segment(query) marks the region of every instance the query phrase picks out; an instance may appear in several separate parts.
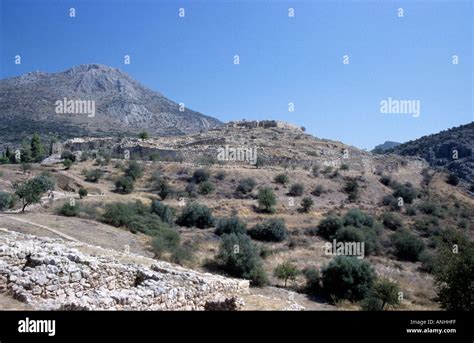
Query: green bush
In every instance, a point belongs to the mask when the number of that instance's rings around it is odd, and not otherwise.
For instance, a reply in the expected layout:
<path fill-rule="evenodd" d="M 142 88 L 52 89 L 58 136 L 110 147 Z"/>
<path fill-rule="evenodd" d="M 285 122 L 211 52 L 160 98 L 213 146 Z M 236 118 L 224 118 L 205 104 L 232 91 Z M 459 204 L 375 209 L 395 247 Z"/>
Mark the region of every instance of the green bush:
<path fill-rule="evenodd" d="M 82 186 L 78 191 L 78 193 L 81 199 L 87 196 L 88 194 L 88 193 L 87 189 L 83 188 Z"/>
<path fill-rule="evenodd" d="M 418 194 L 417 190 L 409 183 L 401 184 L 397 182 L 392 182 L 391 188 L 392 187 L 394 191 L 393 196 L 397 198 L 399 197 L 403 198 L 404 202 L 405 203 L 410 204 L 414 201 L 413 200 L 417 198 Z"/>
<path fill-rule="evenodd" d="M 177 224 L 182 226 L 189 227 L 196 227 L 202 229 L 210 227 L 214 225 L 214 219 L 212 215 L 212 210 L 207 207 L 207 206 L 192 202 L 186 206 L 181 214 L 177 220 Z"/>
<path fill-rule="evenodd" d="M 143 167 L 136 161 L 132 160 L 130 161 L 129 161 L 128 165 L 125 171 L 125 176 L 129 177 L 134 181 L 135 181 L 143 176 L 144 170 L 143 172 Z"/>
<path fill-rule="evenodd" d="M 344 215 L 343 220 L 343 224 L 346 226 L 353 226 L 358 228 L 369 227 L 373 227 L 375 223 L 373 217 L 370 215 L 358 209 L 351 209 Z"/>
<path fill-rule="evenodd" d="M 66 158 L 63 162 L 63 166 L 64 166 L 66 170 L 70 169 L 71 165 L 72 167 L 73 162 L 71 160 L 67 159 Z"/>
<path fill-rule="evenodd" d="M 325 191 L 323 186 L 321 185 L 317 185 L 314 190 L 313 190 L 311 194 L 315 196 L 319 196 L 318 197 L 324 193 Z"/>
<path fill-rule="evenodd" d="M 277 278 L 284 281 L 284 287 L 288 286 L 287 285 L 287 280 L 295 281 L 296 277 L 299 273 L 297 266 L 288 261 L 286 261 L 276 266 L 278 267 L 274 268 L 274 272 L 273 275 Z"/>
<path fill-rule="evenodd" d="M 102 178 L 103 174 L 103 172 L 99 169 L 94 169 L 92 170 L 87 170 L 85 173 L 85 175 L 86 181 L 91 182 L 97 182 Z"/>
<path fill-rule="evenodd" d="M 274 193 L 272 189 L 268 187 L 264 187 L 264 188 L 259 189 L 258 198 L 259 207 L 265 211 L 270 213 L 273 212 L 273 207 L 276 203 L 276 198 Z"/>
<path fill-rule="evenodd" d="M 245 178 L 241 180 L 240 180 L 239 184 L 237 188 L 237 192 L 243 194 L 249 194 L 247 193 L 253 192 L 252 191 L 256 184 L 255 180 L 251 178 Z"/>
<path fill-rule="evenodd" d="M 6 192 L 0 191 L 0 211 L 1 211 L 12 208 L 14 205 L 14 198 L 12 194 Z"/>
<path fill-rule="evenodd" d="M 304 190 L 304 186 L 300 183 L 296 183 L 296 184 L 291 185 L 289 192 L 289 195 L 292 196 L 300 196 L 303 194 Z"/>
<path fill-rule="evenodd" d="M 325 218 L 319 223 L 318 227 L 318 231 L 317 231 L 320 236 L 328 240 L 332 239 L 338 230 L 342 228 L 343 227 L 343 223 L 341 219 L 340 218 L 333 215 L 330 215 Z"/>
<path fill-rule="evenodd" d="M 418 208 L 421 212 L 425 214 L 434 216 L 440 218 L 444 217 L 443 216 L 443 214 L 441 208 L 436 204 L 432 202 L 427 201 L 419 205 Z"/>
<path fill-rule="evenodd" d="M 121 176 L 115 183 L 116 191 L 125 194 L 129 194 L 133 192 L 134 188 L 134 182 L 132 178 L 128 176 Z"/>
<path fill-rule="evenodd" d="M 395 306 L 399 304 L 399 292 L 400 290 L 398 284 L 386 279 L 376 281 L 370 293 L 367 298 L 363 300 L 362 307 L 364 310 L 373 311 L 382 311 L 385 309 L 386 305 Z"/>
<path fill-rule="evenodd" d="M 156 257 L 160 257 L 166 252 L 172 252 L 179 247 L 180 239 L 179 233 L 174 230 L 170 228 L 169 229 L 165 229 L 161 231 L 158 235 L 154 236 L 151 244 Z"/>
<path fill-rule="evenodd" d="M 231 216 L 233 217 L 226 218 L 222 218 L 218 220 L 216 228 L 215 233 L 220 236 L 224 234 L 228 234 L 232 233 L 239 234 L 245 234 L 247 230 L 246 229 L 246 223 L 242 221 L 237 217 L 235 216 Z"/>
<path fill-rule="evenodd" d="M 372 288 L 375 280 L 375 273 L 373 267 L 366 261 L 355 258 L 357 257 L 338 256 L 329 262 L 330 263 L 322 269 L 322 282 L 324 291 L 334 300 L 347 299 L 351 301 L 357 301 L 366 297 Z"/>
<path fill-rule="evenodd" d="M 202 183 L 200 182 L 208 181 L 210 176 L 210 174 L 208 170 L 204 169 L 198 169 L 194 171 L 193 176 L 193 181 L 197 184 Z"/>
<path fill-rule="evenodd" d="M 474 244 L 471 242 L 467 242 L 459 246 L 459 252 L 455 253 L 450 249 L 443 249 L 440 254 L 440 258 L 438 266 L 434 271 L 435 283 L 437 287 L 437 299 L 443 308 L 449 311 L 468 311 L 470 312 L 474 310 L 473 292 L 474 278 Z"/>
<path fill-rule="evenodd" d="M 153 191 L 157 192 L 161 199 L 164 200 L 168 197 L 172 190 L 168 183 L 159 172 L 153 175 L 151 179 L 152 183 L 151 187 Z"/>
<path fill-rule="evenodd" d="M 274 179 L 274 182 L 277 183 L 284 185 L 285 185 L 289 182 L 289 178 L 287 174 L 280 173 L 282 174 L 277 174 Z"/>
<path fill-rule="evenodd" d="M 259 250 L 256 245 L 252 243 L 250 237 L 244 234 L 238 234 L 232 233 L 223 235 L 218 254 L 217 253 L 216 260 L 220 267 L 232 276 L 251 280 L 252 284 L 258 286 L 262 286 L 268 282 L 267 277 L 263 269 L 261 259 L 259 255 Z"/>
<path fill-rule="evenodd" d="M 321 283 L 321 278 L 319 270 L 313 267 L 309 267 L 304 269 L 303 272 L 306 281 L 305 284 L 305 291 L 309 294 L 314 296 L 315 295 L 319 294 L 321 290 L 320 281 Z"/>
<path fill-rule="evenodd" d="M 199 184 L 199 193 L 206 195 L 211 193 L 215 191 L 215 185 L 210 181 L 204 181 Z"/>
<path fill-rule="evenodd" d="M 425 246 L 422 240 L 406 231 L 398 231 L 392 235 L 392 241 L 394 245 L 395 249 L 395 254 L 399 259 L 404 260 L 416 262 L 419 258 L 420 253 L 424 250 Z"/>
<path fill-rule="evenodd" d="M 305 213 L 309 212 L 312 207 L 314 204 L 314 202 L 311 197 L 305 197 L 302 199 L 301 206 L 301 211 Z"/>
<path fill-rule="evenodd" d="M 392 181 L 391 177 L 386 175 L 382 175 L 380 179 L 379 178 L 379 182 L 386 186 L 390 186 L 392 182 Z"/>
<path fill-rule="evenodd" d="M 76 205 L 72 205 L 68 202 L 65 202 L 62 207 L 59 209 L 58 214 L 69 217 L 73 217 L 78 215 L 79 213 L 79 207 Z"/>
<path fill-rule="evenodd" d="M 312 168 L 312 173 L 314 177 L 318 177 L 319 175 L 319 166 L 317 165 L 313 165 Z"/>
<path fill-rule="evenodd" d="M 399 211 L 401 208 L 401 206 L 399 206 L 399 202 L 397 198 L 391 194 L 383 197 L 382 202 L 382 203 L 384 206 L 388 206 L 392 211 Z"/>
<path fill-rule="evenodd" d="M 281 242 L 286 238 L 288 234 L 287 229 L 285 223 L 282 219 L 272 218 L 263 223 L 256 224 L 253 229 L 249 230 L 249 234 L 252 238 L 263 241 L 268 241 Z"/>
<path fill-rule="evenodd" d="M 384 226 L 388 229 L 393 230 L 397 230 L 402 228 L 403 224 L 401 218 L 397 215 L 393 213 L 389 212 L 384 212 L 381 218 L 381 219 Z"/>
<path fill-rule="evenodd" d="M 346 181 L 343 190 L 348 196 L 348 200 L 351 202 L 356 202 L 359 197 L 359 185 L 356 179 L 352 178 L 347 180 Z"/>
<path fill-rule="evenodd" d="M 152 202 L 151 207 L 151 211 L 160 217 L 161 220 L 166 223 L 170 225 L 173 225 L 174 221 L 174 213 L 172 209 L 168 206 L 159 201 L 156 200 Z"/>

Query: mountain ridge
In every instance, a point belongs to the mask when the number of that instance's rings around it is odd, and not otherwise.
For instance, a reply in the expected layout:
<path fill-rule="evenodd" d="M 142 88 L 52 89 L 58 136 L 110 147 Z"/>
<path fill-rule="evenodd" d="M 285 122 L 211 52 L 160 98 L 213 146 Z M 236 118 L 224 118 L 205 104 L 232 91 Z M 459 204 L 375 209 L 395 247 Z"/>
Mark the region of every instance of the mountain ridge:
<path fill-rule="evenodd" d="M 152 134 L 163 135 L 175 135 L 195 133 L 221 125 L 219 120 L 190 109 L 167 98 L 161 93 L 146 87 L 118 68 L 95 63 L 78 65 L 57 73 L 47 73 L 39 71 L 30 72 L 17 77 L 0 80 L 0 117 L 3 123 L 0 127 L 7 135 L 9 126 L 16 127 L 15 122 L 22 122 L 22 132 L 31 134 L 44 125 L 55 123 L 59 132 L 69 125 L 73 125 L 77 129 L 79 134 L 100 135 L 106 133 L 121 133 L 135 134 L 141 131 L 147 131 Z M 55 103 L 64 99 L 84 101 L 94 101 L 96 115 L 92 118 L 85 116 L 81 112 L 70 115 L 58 114 L 55 110 Z"/>

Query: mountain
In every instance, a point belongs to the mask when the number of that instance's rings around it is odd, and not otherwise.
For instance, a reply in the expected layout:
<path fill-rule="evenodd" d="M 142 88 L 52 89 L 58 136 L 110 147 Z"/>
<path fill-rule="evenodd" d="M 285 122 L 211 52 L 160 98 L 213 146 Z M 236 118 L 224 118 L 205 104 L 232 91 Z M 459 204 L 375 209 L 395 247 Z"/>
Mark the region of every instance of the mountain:
<path fill-rule="evenodd" d="M 382 144 L 380 144 L 376 146 L 375 147 L 371 152 L 376 153 L 382 153 L 401 144 L 403 144 L 402 143 L 390 141 L 386 141 Z"/>
<path fill-rule="evenodd" d="M 175 135 L 199 132 L 222 124 L 219 120 L 180 106 L 158 92 L 149 89 L 118 69 L 98 64 L 85 64 L 57 73 L 30 72 L 19 77 L 0 80 L 0 134 L 6 142 L 8 138 L 18 140 L 20 136 L 28 135 L 34 132 L 57 134 L 62 138 L 87 135 L 95 136 L 121 132 L 131 134 L 145 130 L 152 134 L 165 135 Z M 62 107 L 59 103 L 64 103 Z"/>
<path fill-rule="evenodd" d="M 386 152 L 407 156 L 419 156 L 429 162 L 431 166 L 441 168 L 446 170 L 469 182 L 474 182 L 474 122 L 471 123 L 439 132 L 440 133 L 424 136 L 415 140 L 407 142 L 389 150 Z"/>

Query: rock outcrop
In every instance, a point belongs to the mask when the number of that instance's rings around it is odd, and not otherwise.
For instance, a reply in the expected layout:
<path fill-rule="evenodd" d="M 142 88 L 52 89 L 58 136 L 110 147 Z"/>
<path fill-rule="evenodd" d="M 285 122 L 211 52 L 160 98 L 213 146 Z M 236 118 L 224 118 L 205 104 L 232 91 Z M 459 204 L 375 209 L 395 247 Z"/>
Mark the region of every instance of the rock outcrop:
<path fill-rule="evenodd" d="M 115 256 L 103 248 L 93 247 L 85 244 L 23 234 L 0 228 L 0 292 L 5 292 L 39 310 L 53 310 L 57 309 L 76 310 L 207 310 L 215 309 L 238 310 L 244 305 L 239 295 L 248 292 L 249 281 L 228 278 L 207 273 L 201 273 L 164 262 L 148 259 L 150 264 L 131 263 L 121 261 Z M 102 251 L 102 254 L 88 253 L 83 251 Z"/>

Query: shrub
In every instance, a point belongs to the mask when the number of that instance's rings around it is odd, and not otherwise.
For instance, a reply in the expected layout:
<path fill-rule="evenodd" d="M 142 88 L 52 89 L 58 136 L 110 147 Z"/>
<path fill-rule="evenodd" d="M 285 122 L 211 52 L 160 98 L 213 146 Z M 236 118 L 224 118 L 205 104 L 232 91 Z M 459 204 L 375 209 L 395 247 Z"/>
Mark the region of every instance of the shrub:
<path fill-rule="evenodd" d="M 152 190 L 157 192 L 161 199 L 164 200 L 168 197 L 172 190 L 167 181 L 162 177 L 160 173 L 155 173 L 152 177 L 152 187 L 151 185 Z"/>
<path fill-rule="evenodd" d="M 272 189 L 268 187 L 265 187 L 260 189 L 258 195 L 258 199 L 259 207 L 265 211 L 270 213 L 273 211 L 273 207 L 276 203 L 276 198 L 274 193 Z"/>
<path fill-rule="evenodd" d="M 358 228 L 367 227 L 373 227 L 375 223 L 373 217 L 366 213 L 358 209 L 351 209 L 344 215 L 343 220 L 343 224 L 346 226 L 353 226 Z"/>
<path fill-rule="evenodd" d="M 290 196 L 300 196 L 303 194 L 304 190 L 304 186 L 300 183 L 295 183 L 297 184 L 293 184 L 290 188 L 289 193 Z"/>
<path fill-rule="evenodd" d="M 454 253 L 450 250 L 443 250 L 440 256 L 439 268 L 436 268 L 434 273 L 437 290 L 438 300 L 443 308 L 449 311 L 474 311 L 473 295 L 474 273 L 474 245 L 470 242 L 460 246 L 460 253 Z"/>
<path fill-rule="evenodd" d="M 392 182 L 392 180 L 390 176 L 382 175 L 380 179 L 379 178 L 379 182 L 386 186 L 390 186 Z"/>
<path fill-rule="evenodd" d="M 158 235 L 154 236 L 151 244 L 156 257 L 160 257 L 166 252 L 172 252 L 179 247 L 180 239 L 179 233 L 170 228 L 164 230 Z"/>
<path fill-rule="evenodd" d="M 446 182 L 451 185 L 456 186 L 459 184 L 459 177 L 455 174 L 449 174 L 447 178 Z"/>
<path fill-rule="evenodd" d="M 63 206 L 59 209 L 58 213 L 61 215 L 69 217 L 73 217 L 78 215 L 79 213 L 79 207 L 75 205 L 72 205 L 68 202 L 67 202 L 63 204 Z"/>
<path fill-rule="evenodd" d="M 312 173 L 314 177 L 320 176 L 319 175 L 319 166 L 317 165 L 313 165 L 312 168 Z"/>
<path fill-rule="evenodd" d="M 221 180 L 221 181 L 225 179 L 226 175 L 226 172 L 221 170 L 220 172 L 219 170 L 215 176 L 216 180 Z"/>
<path fill-rule="evenodd" d="M 314 203 L 314 202 L 311 197 L 306 197 L 302 199 L 301 206 L 301 211 L 305 213 L 309 212 Z"/>
<path fill-rule="evenodd" d="M 85 175 L 86 181 L 91 182 L 98 182 L 103 175 L 103 172 L 99 169 L 95 169 L 91 170 L 87 170 L 85 173 Z"/>
<path fill-rule="evenodd" d="M 398 182 L 393 182 L 392 185 L 393 190 L 394 188 L 393 196 L 397 198 L 399 197 L 403 198 L 404 202 L 404 203 L 411 204 L 416 197 L 418 196 L 418 192 L 416 190 L 412 185 L 408 183 L 404 184 L 396 183 Z"/>
<path fill-rule="evenodd" d="M 224 234 L 228 234 L 232 233 L 239 234 L 245 234 L 247 230 L 246 229 L 246 224 L 237 217 L 236 216 L 232 216 L 232 217 L 220 219 L 217 223 L 215 233 L 220 236 Z"/>
<path fill-rule="evenodd" d="M 212 210 L 206 206 L 194 202 L 187 205 L 177 220 L 177 224 L 182 226 L 189 227 L 196 227 L 202 229 L 210 227 L 214 225 L 214 219 L 212 215 Z"/>
<path fill-rule="evenodd" d="M 285 223 L 282 219 L 272 218 L 263 223 L 256 224 L 253 229 L 249 231 L 249 235 L 253 238 L 258 240 L 280 242 L 284 240 L 288 236 L 287 229 Z"/>
<path fill-rule="evenodd" d="M 206 195 L 211 193 L 214 192 L 215 188 L 215 185 L 210 181 L 204 181 L 199 184 L 199 192 L 202 194 Z"/>
<path fill-rule="evenodd" d="M 132 178 L 127 176 L 121 176 L 115 183 L 116 191 L 125 194 L 129 194 L 133 192 L 134 188 L 134 182 Z"/>
<path fill-rule="evenodd" d="M 66 170 L 70 169 L 71 165 L 72 167 L 73 162 L 71 160 L 67 159 L 66 158 L 63 162 L 63 166 L 64 166 Z"/>
<path fill-rule="evenodd" d="M 333 238 L 335 234 L 339 229 L 343 227 L 343 223 L 341 219 L 340 218 L 333 215 L 330 215 L 322 220 L 319 224 L 318 227 L 318 234 L 322 237 L 329 240 Z"/>
<path fill-rule="evenodd" d="M 349 170 L 349 165 L 347 164 L 343 164 L 340 166 L 340 170 L 342 171 L 346 171 Z"/>
<path fill-rule="evenodd" d="M 81 199 L 87 196 L 88 194 L 88 193 L 87 189 L 86 189 L 82 187 L 81 187 L 78 192 L 78 193 L 80 197 L 80 199 Z"/>
<path fill-rule="evenodd" d="M 76 155 L 72 153 L 72 152 L 68 150 L 63 150 L 60 156 L 61 159 L 66 160 L 70 160 L 72 162 L 76 162 Z"/>
<path fill-rule="evenodd" d="M 246 194 L 251 193 L 256 184 L 255 180 L 251 178 L 245 178 L 241 180 L 240 181 L 236 191 L 242 194 Z"/>
<path fill-rule="evenodd" d="M 420 270 L 427 273 L 433 273 L 437 265 L 437 261 L 436 256 L 435 254 L 425 249 L 420 255 L 419 257 L 419 261 L 421 262 Z"/>
<path fill-rule="evenodd" d="M 172 225 L 174 221 L 174 213 L 172 209 L 168 206 L 159 201 L 156 200 L 152 202 L 151 207 L 151 212 L 154 213 L 159 216 L 162 221 L 170 225 Z"/>
<path fill-rule="evenodd" d="M 434 216 L 440 218 L 444 217 L 443 216 L 441 209 L 438 205 L 432 202 L 424 202 L 418 206 L 418 208 L 421 212 L 425 214 Z"/>
<path fill-rule="evenodd" d="M 14 205 L 14 198 L 12 195 L 12 194 L 6 192 L 0 191 L 0 211 L 4 211 L 3 210 L 12 208 Z"/>
<path fill-rule="evenodd" d="M 223 235 L 218 254 L 217 253 L 216 260 L 223 270 L 235 277 L 250 279 L 253 285 L 261 286 L 267 283 L 267 278 L 263 269 L 261 259 L 259 255 L 259 249 L 251 241 L 250 237 L 244 234 L 238 234 L 232 233 Z"/>
<path fill-rule="evenodd" d="M 318 197 L 324 193 L 325 191 L 323 186 L 321 185 L 317 185 L 311 194 L 315 196 L 319 196 Z"/>
<path fill-rule="evenodd" d="M 296 265 L 292 264 L 291 262 L 285 261 L 277 266 L 274 270 L 274 271 L 273 275 L 277 278 L 283 280 L 284 280 L 284 287 L 288 286 L 287 285 L 287 281 L 289 280 L 294 281 L 299 273 L 299 270 L 298 270 Z"/>
<path fill-rule="evenodd" d="M 346 180 L 343 190 L 347 195 L 348 193 L 348 199 L 350 202 L 354 202 L 358 199 L 359 195 L 359 187 L 358 183 L 356 179 L 351 178 L 351 179 Z"/>
<path fill-rule="evenodd" d="M 128 165 L 125 171 L 125 176 L 129 177 L 134 181 L 135 181 L 143 176 L 143 167 L 136 161 L 132 160 L 130 161 L 129 161 Z"/>
<path fill-rule="evenodd" d="M 394 245 L 395 249 L 395 254 L 399 259 L 416 262 L 419 258 L 420 253 L 424 250 L 425 246 L 422 240 L 406 231 L 397 231 L 392 237 L 392 241 Z"/>
<path fill-rule="evenodd" d="M 283 173 L 275 176 L 274 181 L 275 182 L 280 184 L 285 185 L 289 182 L 289 178 L 287 174 L 283 174 Z"/>
<path fill-rule="evenodd" d="M 313 267 L 311 267 L 303 269 L 303 274 L 306 280 L 305 287 L 306 292 L 311 295 L 315 295 L 319 293 L 321 289 L 320 285 L 321 277 L 318 269 L 317 269 Z"/>
<path fill-rule="evenodd" d="M 399 204 L 399 200 L 394 196 L 391 194 L 383 197 L 382 202 L 382 203 L 384 206 L 388 206 L 392 211 L 398 211 L 402 208 L 401 207 Z"/>
<path fill-rule="evenodd" d="M 412 206 L 406 206 L 405 209 L 405 214 L 409 216 L 415 216 L 417 214 L 416 209 Z"/>
<path fill-rule="evenodd" d="M 196 184 L 194 183 L 188 183 L 185 188 L 185 191 L 190 198 L 196 198 L 198 195 L 196 189 Z"/>
<path fill-rule="evenodd" d="M 205 181 L 208 181 L 210 176 L 209 171 L 205 169 L 198 169 L 194 171 L 193 175 L 193 179 L 196 184 L 198 184 Z"/>
<path fill-rule="evenodd" d="M 344 227 L 338 230 L 335 234 L 335 238 L 337 241 L 346 242 L 364 242 L 365 239 L 363 231 L 357 228 L 349 226 L 350 227 Z"/>
<path fill-rule="evenodd" d="M 383 224 L 386 228 L 391 230 L 395 230 L 399 229 L 403 227 L 403 224 L 401 218 L 397 215 L 393 213 L 388 212 L 384 212 L 381 218 Z"/>
<path fill-rule="evenodd" d="M 362 305 L 363 309 L 365 310 L 380 311 L 384 310 L 386 305 L 394 306 L 399 304 L 399 296 L 398 294 L 400 290 L 398 284 L 386 279 L 376 281 L 368 297 L 364 301 Z"/>
<path fill-rule="evenodd" d="M 373 285 L 375 278 L 375 272 L 371 265 L 366 261 L 358 259 L 356 257 L 338 256 L 329 262 L 330 263 L 322 269 L 322 282 L 324 291 L 331 296 L 332 300 L 346 299 L 353 301 L 361 300 L 368 295 Z"/>

